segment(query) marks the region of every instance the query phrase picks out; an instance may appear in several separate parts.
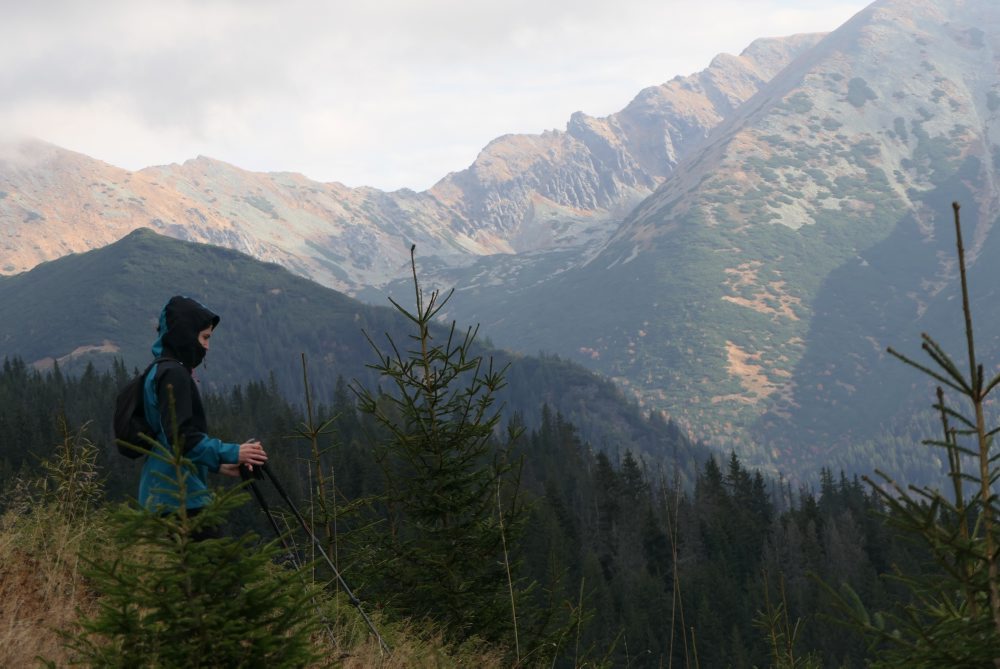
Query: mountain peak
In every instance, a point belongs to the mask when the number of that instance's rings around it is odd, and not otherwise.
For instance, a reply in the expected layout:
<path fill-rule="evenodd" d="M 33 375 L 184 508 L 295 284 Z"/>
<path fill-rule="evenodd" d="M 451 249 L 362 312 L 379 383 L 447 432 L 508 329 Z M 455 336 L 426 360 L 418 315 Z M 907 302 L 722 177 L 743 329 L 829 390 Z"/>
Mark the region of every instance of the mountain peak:
<path fill-rule="evenodd" d="M 627 309 L 618 297 L 598 330 L 625 332 L 596 342 L 562 330 L 557 334 L 600 361 L 599 367 L 624 378 L 650 403 L 671 408 L 676 417 L 698 434 L 730 439 L 764 412 L 789 416 L 803 415 L 802 406 L 833 415 L 836 406 L 859 408 L 849 397 L 866 383 L 865 369 L 878 367 L 885 334 L 927 312 L 954 270 L 940 241 L 949 239 L 947 220 L 951 200 L 964 194 L 979 215 L 968 235 L 969 258 L 985 254 L 1000 205 L 1000 187 L 995 175 L 1000 163 L 1000 5 L 982 0 L 928 2 L 881 1 L 867 8 L 795 58 L 709 134 L 699 149 L 683 158 L 670 177 L 629 216 L 613 238 L 574 279 L 592 302 L 601 289 L 581 275 L 606 272 L 599 283 L 613 284 L 619 274 L 645 287 L 650 297 L 636 297 Z M 738 59 L 719 57 L 695 85 L 738 64 Z M 925 270 L 915 271 L 916 260 L 901 260 L 892 250 L 905 248 L 912 258 L 923 258 Z M 686 356 L 673 351 L 673 341 L 685 342 Z M 892 301 L 878 290 L 892 280 Z M 861 297 L 861 304 L 849 304 L 843 296 Z M 753 47 L 758 53 L 769 46 L 764 40 Z M 620 372 L 640 368 L 642 375 Z"/>

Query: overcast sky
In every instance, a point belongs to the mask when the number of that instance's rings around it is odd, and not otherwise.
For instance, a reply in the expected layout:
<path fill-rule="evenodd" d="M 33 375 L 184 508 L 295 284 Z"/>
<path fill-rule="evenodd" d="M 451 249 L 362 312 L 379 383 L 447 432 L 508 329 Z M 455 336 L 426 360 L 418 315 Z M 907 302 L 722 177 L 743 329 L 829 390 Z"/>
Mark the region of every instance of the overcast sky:
<path fill-rule="evenodd" d="M 177 162 L 203 154 L 255 171 L 295 171 L 317 180 L 378 187 L 426 189 L 445 174 L 468 167 L 482 147 L 498 135 L 562 129 L 574 110 L 600 117 L 621 109 L 641 88 L 704 69 L 717 52 L 738 53 L 756 37 L 831 31 L 869 3 L 863 0 L 330 0 L 156 0 L 44 1 L 0 0 L 0 138 L 36 137 L 128 169 Z"/>

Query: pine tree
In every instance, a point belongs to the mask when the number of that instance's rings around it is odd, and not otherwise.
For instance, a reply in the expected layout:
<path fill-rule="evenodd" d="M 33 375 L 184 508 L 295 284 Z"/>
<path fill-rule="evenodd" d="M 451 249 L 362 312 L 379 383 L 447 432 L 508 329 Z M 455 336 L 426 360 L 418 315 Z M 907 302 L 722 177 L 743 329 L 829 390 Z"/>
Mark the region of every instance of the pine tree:
<path fill-rule="evenodd" d="M 452 638 L 461 639 L 473 633 L 488 639 L 510 641 L 513 626 L 512 601 L 516 595 L 506 567 L 509 563 L 505 546 L 516 546 L 522 522 L 517 472 L 507 455 L 518 434 L 513 430 L 498 440 L 500 413 L 493 397 L 504 385 L 504 369 L 494 369 L 493 362 L 475 354 L 475 329 L 457 335 L 454 323 L 446 334 L 432 333 L 432 324 L 451 295 L 440 300 L 437 290 L 425 302 L 410 249 L 417 310 L 412 313 L 391 299 L 393 305 L 416 327 L 408 350 L 402 350 L 387 334 L 389 351 L 385 352 L 369 337 L 378 361 L 369 366 L 393 387 L 391 392 L 371 391 L 357 383 L 353 385 L 360 411 L 373 417 L 388 436 L 376 453 L 384 476 L 385 529 L 378 537 L 383 557 L 378 577 L 390 598 L 384 601 L 401 612 L 414 617 L 428 616 L 442 624 Z"/>
<path fill-rule="evenodd" d="M 870 615 L 853 589 L 843 585 L 838 602 L 879 651 L 874 667 L 1000 667 L 1000 510 L 993 486 L 1000 473 L 992 447 L 993 437 L 1000 429 L 987 427 L 984 406 L 991 391 L 1000 385 L 1000 374 L 988 380 L 976 353 L 958 203 L 953 206 L 968 367 L 967 373 L 928 334 L 922 334 L 923 346 L 935 367 L 924 366 L 890 348 L 889 353 L 933 378 L 938 384 L 936 406 L 943 436 L 923 443 L 943 449 L 948 458 L 950 489 L 947 493 L 932 487 L 904 487 L 880 471 L 881 482 L 868 481 L 890 511 L 886 518 L 901 532 L 923 542 L 939 568 L 928 574 L 899 571 L 895 576 L 911 595 L 911 601 L 896 610 Z M 945 389 L 958 396 L 961 405 L 947 401 Z"/>
<path fill-rule="evenodd" d="M 248 496 L 236 487 L 214 495 L 201 512 L 193 516 L 186 511 L 186 482 L 194 467 L 184 456 L 178 438 L 170 455 L 155 451 L 147 455 L 172 463 L 177 489 L 173 494 L 179 511 L 165 514 L 125 504 L 112 515 L 117 545 L 91 564 L 86 574 L 100 596 L 97 614 L 80 619 L 78 635 L 67 635 L 67 645 L 75 652 L 77 661 L 97 666 L 256 667 L 300 667 L 316 659 L 310 642 L 317 625 L 314 608 L 307 604 L 311 596 L 295 571 L 280 571 L 270 563 L 279 554 L 273 543 L 258 549 L 256 536 L 249 533 L 237 538 L 197 540 L 198 533 L 223 522 L 228 513 L 244 503 Z"/>

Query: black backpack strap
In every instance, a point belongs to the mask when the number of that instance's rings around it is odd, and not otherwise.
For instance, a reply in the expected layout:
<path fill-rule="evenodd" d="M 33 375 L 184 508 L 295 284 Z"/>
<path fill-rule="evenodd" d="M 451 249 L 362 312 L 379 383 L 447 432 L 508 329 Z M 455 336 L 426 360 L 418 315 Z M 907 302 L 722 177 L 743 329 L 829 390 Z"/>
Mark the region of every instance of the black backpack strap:
<path fill-rule="evenodd" d="M 154 359 L 147 367 L 142 376 L 142 383 L 144 387 L 146 378 L 153 367 L 163 362 L 173 362 L 183 367 L 183 363 L 176 359 L 168 356 L 162 356 Z M 156 431 L 155 427 L 151 426 Z"/>
<path fill-rule="evenodd" d="M 177 363 L 179 365 L 183 366 L 183 364 L 179 361 L 174 358 L 166 356 L 156 358 L 148 365 L 146 369 L 143 373 L 143 379 L 154 366 L 162 362 L 166 362 L 168 361 Z"/>
<path fill-rule="evenodd" d="M 146 378 L 153 367 L 160 363 L 165 362 L 173 362 L 183 367 L 183 363 L 182 363 L 174 358 L 165 356 L 157 357 L 154 361 L 150 363 L 142 374 L 142 380 L 143 387 L 145 383 Z"/>

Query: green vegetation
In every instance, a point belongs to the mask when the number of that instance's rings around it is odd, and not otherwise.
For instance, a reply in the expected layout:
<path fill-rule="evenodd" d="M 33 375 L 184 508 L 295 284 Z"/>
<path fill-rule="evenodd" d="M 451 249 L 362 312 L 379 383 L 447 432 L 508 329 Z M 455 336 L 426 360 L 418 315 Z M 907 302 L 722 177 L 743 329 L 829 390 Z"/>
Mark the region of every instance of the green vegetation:
<path fill-rule="evenodd" d="M 273 667 L 304 666 L 318 659 L 310 639 L 319 628 L 319 616 L 310 603 L 316 596 L 302 584 L 299 573 L 272 569 L 270 564 L 280 553 L 275 542 L 258 549 L 254 533 L 199 541 L 198 534 L 223 523 L 227 515 L 245 502 L 247 495 L 234 487 L 214 496 L 199 514 L 193 516 L 186 511 L 185 481 L 194 467 L 184 456 L 178 439 L 172 456 L 150 454 L 173 464 L 178 489 L 174 496 L 180 512 L 165 515 L 125 505 L 114 514 L 110 525 L 115 537 L 114 549 L 94 558 L 84 576 L 99 598 L 98 612 L 78 620 L 80 634 L 67 636 L 74 661 L 96 666 Z"/>
<path fill-rule="evenodd" d="M 864 79 L 859 77 L 854 77 L 848 81 L 848 87 L 847 100 L 854 106 L 860 108 L 864 106 L 868 101 L 877 99 L 877 96 Z"/>
<path fill-rule="evenodd" d="M 810 112 L 813 108 L 813 104 L 808 95 L 803 92 L 799 92 L 794 94 L 782 103 L 781 107 L 794 114 L 800 115 Z"/>
<path fill-rule="evenodd" d="M 894 131 L 901 141 L 905 142 L 908 141 L 908 134 L 905 120 L 901 117 L 896 117 L 894 120 Z"/>
<path fill-rule="evenodd" d="M 934 415 L 917 407 L 912 398 L 922 388 L 899 367 L 887 359 L 882 348 L 890 342 L 901 347 L 920 344 L 907 331 L 914 329 L 950 332 L 954 317 L 950 305 L 958 298 L 955 280 L 943 281 L 937 270 L 942 257 L 948 257 L 949 221 L 939 214 L 941 200 L 949 194 L 972 199 L 969 188 L 980 176 L 978 161 L 967 161 L 938 188 L 919 196 L 935 214 L 927 229 L 911 215 L 883 214 L 887 220 L 898 221 L 885 239 L 869 246 L 829 274 L 824 285 L 816 287 L 809 347 L 797 363 L 795 374 L 797 410 L 788 422 L 765 417 L 764 432 L 772 443 L 809 444 L 809 448 L 797 449 L 806 462 L 832 464 L 853 472 L 864 472 L 875 466 L 906 481 L 921 482 L 937 481 L 943 462 L 914 450 L 911 444 L 938 432 Z M 988 288 L 995 280 L 986 264 L 973 265 L 970 272 L 982 275 L 983 287 L 972 291 L 973 304 L 979 304 L 985 330 L 992 331 L 1000 326 L 1000 316 L 992 306 Z M 981 253 L 995 253 L 997 241 L 988 240 Z M 942 345 L 958 345 L 958 338 L 948 333 Z M 985 341 L 986 353 L 996 352 L 989 340 Z M 899 393 L 898 388 L 911 388 L 913 393 Z"/>
<path fill-rule="evenodd" d="M 247 195 L 242 198 L 244 202 L 264 213 L 268 214 L 273 219 L 278 219 L 279 217 L 277 212 L 274 207 L 273 203 L 261 196 L 255 195 Z"/>
<path fill-rule="evenodd" d="M 618 376 L 645 379 L 675 405 L 691 398 L 691 388 L 720 396 L 744 391 L 739 381 L 725 374 L 727 341 L 759 356 L 753 359 L 794 371 L 801 392 L 796 397 L 815 422 L 783 423 L 782 462 L 804 476 L 819 475 L 819 493 L 769 480 L 733 455 L 725 466 L 700 458 L 677 425 L 623 406 L 612 387 L 562 359 L 495 357 L 511 386 L 492 385 L 480 417 L 525 429 L 522 439 L 510 444 L 495 429 L 478 435 L 478 478 L 449 465 L 457 491 L 465 481 L 492 491 L 502 462 L 524 461 L 520 490 L 528 532 L 507 524 L 509 544 L 489 565 L 491 625 L 456 626 L 447 611 L 426 607 L 430 592 L 418 593 L 414 608 L 396 597 L 396 578 L 418 573 L 389 567 L 390 527 L 407 528 L 397 536 L 434 554 L 433 539 L 401 510 L 414 499 L 401 472 L 416 471 L 406 447 L 423 439 L 417 426 L 454 397 L 421 369 L 426 363 L 446 370 L 489 359 L 489 352 L 433 323 L 426 309 L 396 314 L 300 287 L 283 272 L 225 252 L 141 236 L 155 252 L 116 255 L 134 289 L 118 310 L 108 307 L 108 292 L 97 296 L 97 316 L 63 301 L 82 330 L 114 313 L 120 333 L 148 290 L 138 269 L 144 261 L 171 280 L 192 274 L 233 307 L 222 327 L 249 328 L 237 341 L 253 341 L 257 328 L 272 326 L 268 348 L 290 351 L 300 341 L 309 343 L 310 358 L 334 360 L 315 376 L 331 436 L 306 450 L 281 438 L 313 420 L 283 397 L 288 368 L 225 390 L 220 381 L 206 385 L 206 402 L 216 430 L 226 438 L 252 433 L 274 447 L 276 472 L 323 523 L 333 523 L 339 563 L 366 603 L 387 621 L 405 627 L 405 614 L 427 614 L 429 628 L 458 647 L 504 659 L 527 657 L 538 664 L 693 665 L 696 652 L 702 666 L 761 666 L 794 636 L 794 657 L 807 662 L 820 658 L 830 666 L 860 666 L 871 656 L 860 637 L 832 637 L 820 615 L 831 607 L 831 596 L 806 576 L 810 572 L 856 593 L 865 610 L 887 611 L 913 604 L 914 592 L 897 582 L 879 579 L 896 565 L 915 577 L 939 578 L 941 569 L 925 566 L 928 549 L 899 543 L 871 512 L 887 511 L 896 523 L 907 514 L 855 480 L 815 464 L 831 460 L 825 436 L 849 426 L 837 462 L 857 471 L 879 457 L 887 472 L 933 474 L 934 460 L 912 450 L 910 436 L 899 429 L 889 441 L 863 432 L 898 406 L 899 375 L 871 380 L 878 353 L 845 346 L 914 316 L 900 277 L 919 282 L 941 249 L 901 215 L 884 173 L 869 162 L 869 144 L 843 149 L 868 177 L 829 183 L 852 207 L 816 212 L 813 224 L 799 230 L 737 221 L 712 228 L 685 218 L 667 245 L 596 274 L 572 273 L 546 287 L 557 304 L 583 289 L 596 305 L 586 322 L 571 322 L 573 341 L 591 347 Z M 12 358 L 0 370 L 0 486 L 8 489 L 35 469 L 29 453 L 47 458 L 63 437 L 51 417 L 63 412 L 73 425 L 104 415 L 126 366 L 68 374 L 60 364 L 44 374 Z M 360 368 L 366 358 L 344 343 L 353 327 L 406 344 L 378 355 L 377 369 L 351 375 L 371 391 L 360 412 L 343 380 L 330 372 Z M 42 309 L 16 290 L 37 295 L 75 275 L 50 262 L 32 274 L 0 280 L 0 308 Z M 94 458 L 113 500 L 128 495 L 136 473 L 101 451 Z M 719 285 L 753 257 L 753 284 L 734 284 L 731 293 L 766 307 L 756 311 L 719 299 Z M 319 471 L 337 474 L 327 489 L 336 506 L 313 507 Z M 256 510 L 244 505 L 231 514 L 234 527 L 262 532 Z M 926 324 L 947 320 L 947 291 L 923 313 Z M 813 352 L 798 359 L 783 343 L 807 334 Z M 967 161 L 947 184 L 971 183 L 979 168 Z M 505 523 L 514 520 L 514 492 L 501 486 L 502 509 Z M 222 379 L 222 344 L 213 350 L 206 376 Z M 268 349 L 257 364 L 234 363 L 232 376 L 271 364 Z M 641 334 L 618 316 L 638 309 L 645 315 Z M 495 543 L 500 514 L 481 517 Z M 66 260 L 78 271 L 96 261 L 88 254 Z M 696 423 L 707 409 L 691 403 L 684 419 Z M 414 395 L 393 391 L 389 378 L 401 378 Z M 749 449 L 745 459 L 766 462 L 773 454 Z M 338 623 L 337 633 L 356 639 L 358 629 Z M 753 210 L 765 206 L 754 190 L 745 202 Z M 105 444 L 101 420 L 92 425 L 94 440 Z M 57 326 L 35 330 L 38 339 L 52 338 Z M 981 253 L 988 258 L 999 242 L 985 240 Z M 510 396 L 505 422 L 494 412 Z M 983 321 L 992 327 L 999 315 L 988 308 Z M 812 310 L 822 313 L 812 325 L 802 318 Z M 800 320 L 777 314 L 786 305 Z M 776 187 L 767 197 L 792 197 Z M 317 316 L 328 305 L 336 318 Z M 747 409 L 734 401 L 733 417 Z M 445 410 L 441 421 L 463 414 Z M 421 510 L 432 516 L 443 504 Z"/>
<path fill-rule="evenodd" d="M 825 117 L 822 122 L 823 128 L 829 131 L 834 131 L 842 127 L 844 125 L 837 120 L 831 117 Z"/>
<path fill-rule="evenodd" d="M 261 559 L 274 552 L 270 546 L 243 545 L 241 551 L 225 554 L 229 539 L 191 543 L 192 519 L 163 519 L 126 507 L 109 505 L 101 499 L 100 468 L 91 466 L 97 449 L 82 429 L 67 433 L 53 460 L 43 460 L 39 474 L 27 471 L 3 487 L 6 508 L 0 514 L 0 595 L 9 606 L 0 611 L 0 663 L 4 666 L 63 666 L 82 663 L 91 666 L 174 666 L 305 666 L 306 657 L 316 658 L 309 666 L 342 666 L 387 669 L 421 666 L 501 668 L 500 654 L 484 647 L 458 647 L 445 644 L 429 622 L 418 628 L 379 620 L 382 631 L 391 635 L 395 645 L 390 658 L 371 643 L 360 620 L 347 611 L 341 596 L 324 591 L 285 567 Z M 296 619 L 313 626 L 318 618 L 324 628 L 303 639 L 301 626 L 276 639 L 275 632 Z M 277 616 L 266 619 L 267 607 L 291 595 L 310 598 L 299 607 L 272 609 Z M 200 617 L 203 624 L 220 626 L 201 648 L 193 647 L 209 630 L 184 628 Z M 226 587 L 220 598 L 203 597 Z M 139 529 L 140 538 L 129 535 L 128 528 Z M 224 611 L 235 616 L 222 620 L 217 616 Z M 122 591 L 127 580 L 135 591 Z"/>
<path fill-rule="evenodd" d="M 796 351 L 783 343 L 808 334 L 809 299 L 822 286 L 822 277 L 879 240 L 885 231 L 878 222 L 897 219 L 900 203 L 881 170 L 869 166 L 875 144 L 862 142 L 850 158 L 866 168 L 865 176 L 840 178 L 830 183 L 831 196 L 869 203 L 871 208 L 854 211 L 814 210 L 812 223 L 797 231 L 781 225 L 765 225 L 772 215 L 767 203 L 787 205 L 803 202 L 791 190 L 748 189 L 739 200 L 740 217 L 729 226 L 715 228 L 684 223 L 670 235 L 670 242 L 645 258 L 634 259 L 626 271 L 642 285 L 655 287 L 655 300 L 647 300 L 642 293 L 615 292 L 615 299 L 596 299 L 603 307 L 589 317 L 606 323 L 605 342 L 617 337 L 614 323 L 627 322 L 627 312 L 643 314 L 645 336 L 635 342 L 634 355 L 614 355 L 623 349 L 607 344 L 608 363 L 601 356 L 601 367 L 615 377 L 652 376 L 650 387 L 663 392 L 662 406 L 702 433 L 709 431 L 718 439 L 729 437 L 719 419 L 720 414 L 737 425 L 750 423 L 756 415 L 755 407 L 737 402 L 698 406 L 691 397 L 724 396 L 745 391 L 729 373 L 726 352 L 727 340 L 781 368 L 794 369 Z M 759 295 L 759 308 L 755 310 L 720 299 L 720 289 L 734 274 L 725 272 L 739 267 L 751 259 L 756 260 L 748 281 L 722 292 L 754 302 Z M 573 281 L 591 296 L 610 295 L 617 267 L 602 273 L 600 284 L 578 275 Z M 740 453 L 756 464 L 769 463 L 771 456 L 742 442 Z M 685 342 L 685 348 L 674 349 L 672 342 Z M 740 333 L 754 333 L 753 339 L 744 339 Z M 578 333 L 565 333 L 573 339 Z"/>
<path fill-rule="evenodd" d="M 942 135 L 931 137 L 924 128 L 921 121 L 912 121 L 912 133 L 919 141 L 913 153 L 913 159 L 919 173 L 931 179 L 933 183 L 939 184 L 958 168 L 958 159 L 961 153 L 954 143 L 953 139 Z"/>

